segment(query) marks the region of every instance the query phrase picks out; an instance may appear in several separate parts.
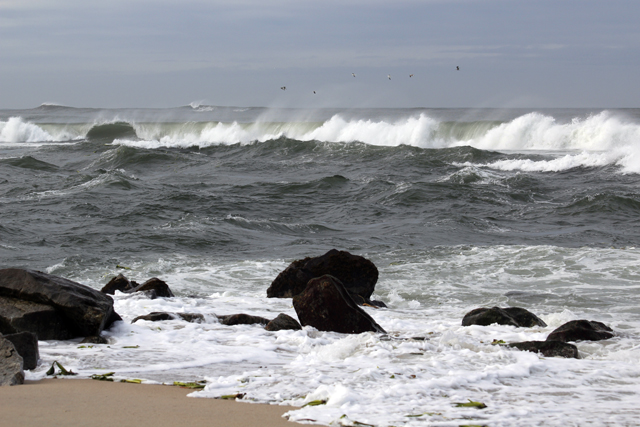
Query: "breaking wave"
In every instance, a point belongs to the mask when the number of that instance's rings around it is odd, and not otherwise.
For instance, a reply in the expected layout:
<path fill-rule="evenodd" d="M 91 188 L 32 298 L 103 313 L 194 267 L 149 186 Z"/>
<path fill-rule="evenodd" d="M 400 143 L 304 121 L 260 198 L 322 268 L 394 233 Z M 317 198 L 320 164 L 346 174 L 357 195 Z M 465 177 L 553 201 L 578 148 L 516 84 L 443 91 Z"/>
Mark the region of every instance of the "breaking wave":
<path fill-rule="evenodd" d="M 347 119 L 338 113 L 322 122 L 277 122 L 257 120 L 246 123 L 236 122 L 196 122 L 192 121 L 133 123 L 125 120 L 77 125 L 40 125 L 28 122 L 19 117 L 13 117 L 4 122 L 0 121 L 0 142 L 27 142 L 104 139 L 116 144 L 148 149 L 206 147 L 214 145 L 247 144 L 278 140 L 284 138 L 291 140 L 342 143 L 358 142 L 378 146 L 396 146 L 405 145 L 432 149 L 468 146 L 483 150 L 545 153 L 544 157 L 507 159 L 485 164 L 469 163 L 501 170 L 558 171 L 578 167 L 599 167 L 616 164 L 624 173 L 640 173 L 640 125 L 620 118 L 606 111 L 597 114 L 563 123 L 550 116 L 535 112 L 525 114 L 507 122 L 481 121 L 439 121 L 424 113 L 392 121 L 379 119 Z"/>

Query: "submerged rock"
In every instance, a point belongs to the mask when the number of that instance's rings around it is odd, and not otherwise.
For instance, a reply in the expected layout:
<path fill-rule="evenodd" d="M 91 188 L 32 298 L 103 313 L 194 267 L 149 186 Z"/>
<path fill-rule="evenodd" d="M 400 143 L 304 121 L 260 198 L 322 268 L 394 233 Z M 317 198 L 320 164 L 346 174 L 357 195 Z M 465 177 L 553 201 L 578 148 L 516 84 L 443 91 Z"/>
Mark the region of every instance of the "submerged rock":
<path fill-rule="evenodd" d="M 303 292 L 293 297 L 293 304 L 301 325 L 314 327 L 319 330 L 346 333 L 378 332 L 385 333 L 384 329 L 377 324 L 365 311 L 356 304 L 339 279 L 329 275 L 325 275 L 319 278 L 311 279 Z"/>
<path fill-rule="evenodd" d="M 269 331 L 288 330 L 301 330 L 302 328 L 299 322 L 290 316 L 283 313 L 280 313 L 277 317 L 269 322 L 264 328 Z"/>
<path fill-rule="evenodd" d="M 509 347 L 513 347 L 521 350 L 539 353 L 546 357 L 580 358 L 577 347 L 574 345 L 558 341 L 529 341 L 525 342 L 507 344 Z"/>
<path fill-rule="evenodd" d="M 369 301 L 378 278 L 378 269 L 371 261 L 361 256 L 353 255 L 348 252 L 333 249 L 323 255 L 315 258 L 309 257 L 295 261 L 279 274 L 267 290 L 267 297 L 291 298 L 304 291 L 309 280 L 326 275 L 330 275 L 338 279 L 352 296 L 355 301 L 361 304 L 365 303 L 384 307 L 383 303 Z"/>
<path fill-rule="evenodd" d="M 10 386 L 24 383 L 23 359 L 15 348 L 12 342 L 0 336 L 0 386 Z"/>
<path fill-rule="evenodd" d="M 481 308 L 475 309 L 465 315 L 462 321 L 462 326 L 478 325 L 487 326 L 492 324 L 509 325 L 519 327 L 547 326 L 545 322 L 532 313 L 525 309 L 517 307 L 508 307 L 506 308 L 495 307 L 491 308 Z"/>
<path fill-rule="evenodd" d="M 220 323 L 228 326 L 244 324 L 247 325 L 256 324 L 267 325 L 271 320 L 262 317 L 245 314 L 240 313 L 242 314 L 226 315 L 217 316 Z"/>
<path fill-rule="evenodd" d="M 614 336 L 613 330 L 601 322 L 584 320 L 574 320 L 564 324 L 556 329 L 547 337 L 547 341 L 558 341 L 563 342 L 588 340 L 589 341 L 595 341 L 608 339 Z"/>
<path fill-rule="evenodd" d="M 89 336 L 91 337 L 87 337 L 80 342 L 82 344 L 107 344 L 109 343 L 108 339 L 102 336 Z"/>
<path fill-rule="evenodd" d="M 3 337 L 11 342 L 14 346 L 16 350 L 23 360 L 23 370 L 31 370 L 36 368 L 39 357 L 38 337 L 34 333 L 28 332 L 21 332 L 19 333 L 4 335 Z"/>
<path fill-rule="evenodd" d="M 4 300 L 3 305 L 6 309 L 7 303 L 14 303 L 19 299 L 18 316 L 14 319 L 11 315 L 4 318 L 3 324 L 7 324 L 17 332 L 26 331 L 37 333 L 39 339 L 66 339 L 72 337 L 98 335 L 115 321 L 121 319 L 113 309 L 113 301 L 111 297 L 87 286 L 59 277 L 36 271 L 11 268 L 0 270 L 0 295 Z M 50 320 L 55 323 L 55 328 L 49 328 L 45 331 L 42 327 Z M 44 307 L 49 306 L 53 311 Z M 40 313 L 45 319 L 40 318 Z M 38 307 L 32 305 L 37 303 Z"/>
<path fill-rule="evenodd" d="M 183 313 L 161 312 L 153 312 L 146 315 L 139 316 L 133 319 L 131 323 L 135 323 L 139 320 L 154 321 L 159 321 L 174 320 L 181 319 L 191 323 L 202 323 L 204 320 L 204 315 L 199 313 Z"/>

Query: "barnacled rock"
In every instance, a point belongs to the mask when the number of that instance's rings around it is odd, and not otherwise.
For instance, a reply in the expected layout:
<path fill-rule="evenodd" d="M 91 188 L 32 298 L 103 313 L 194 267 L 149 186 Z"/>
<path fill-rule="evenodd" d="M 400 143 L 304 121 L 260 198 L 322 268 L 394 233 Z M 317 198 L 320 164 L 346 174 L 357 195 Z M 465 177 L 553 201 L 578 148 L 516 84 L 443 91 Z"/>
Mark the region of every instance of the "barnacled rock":
<path fill-rule="evenodd" d="M 559 341 L 563 342 L 588 340 L 589 341 L 595 341 L 608 339 L 614 336 L 613 330 L 601 322 L 584 320 L 574 320 L 564 324 L 556 329 L 547 337 L 547 341 Z"/>
<path fill-rule="evenodd" d="M 525 342 L 507 344 L 509 347 L 513 347 L 521 350 L 539 353 L 546 357 L 580 358 L 577 347 L 574 345 L 558 341 L 529 341 Z"/>
<path fill-rule="evenodd" d="M 0 386 L 10 386 L 24 383 L 23 360 L 15 348 L 12 342 L 0 336 Z"/>
<path fill-rule="evenodd" d="M 113 301 L 111 297 L 87 286 L 63 278 L 32 270 L 11 268 L 0 270 L 0 297 L 23 301 L 51 307 L 55 310 L 55 317 L 50 310 L 44 310 L 47 317 L 54 320 L 62 318 L 57 325 L 61 328 L 54 337 L 48 339 L 65 339 L 69 337 L 99 335 L 101 331 L 115 321 L 120 319 L 113 309 Z M 21 315 L 20 322 L 8 322 L 17 332 L 26 331 L 37 333 L 40 340 L 45 338 L 37 330 L 44 324 L 40 319 L 31 324 L 23 321 L 34 316 L 36 311 L 30 310 L 28 316 Z M 21 325 L 20 329 L 16 328 L 17 323 Z"/>
<path fill-rule="evenodd" d="M 269 322 L 264 328 L 269 331 L 288 330 L 301 330 L 302 328 L 299 322 L 290 316 L 283 313 L 280 313 L 277 317 Z"/>
<path fill-rule="evenodd" d="M 311 279 L 303 292 L 293 297 L 293 304 L 301 325 L 314 327 L 319 330 L 358 334 L 364 332 L 378 332 L 385 333 L 384 329 L 380 326 L 361 308 L 356 304 L 339 280 L 333 276 L 325 275 L 318 278 Z"/>
<path fill-rule="evenodd" d="M 378 269 L 371 261 L 361 256 L 353 255 L 348 252 L 332 249 L 324 255 L 312 258 L 308 257 L 301 260 L 296 260 L 277 276 L 267 291 L 267 297 L 291 298 L 304 291 L 309 280 L 326 275 L 331 275 L 339 280 L 357 303 L 362 304 L 366 303 L 371 305 L 384 306 L 381 302 L 372 302 L 370 298 L 374 290 L 378 277 Z"/>
<path fill-rule="evenodd" d="M 34 333 L 28 332 L 21 332 L 19 333 L 4 335 L 3 337 L 11 342 L 14 346 L 16 350 L 23 360 L 23 370 L 31 370 L 36 368 L 39 357 L 38 337 Z"/>
<path fill-rule="evenodd" d="M 475 309 L 465 315 L 462 321 L 462 326 L 478 325 L 487 326 L 495 323 L 503 325 L 509 325 L 519 327 L 547 326 L 544 321 L 532 313 L 525 309 L 517 307 L 508 307 L 506 308 L 494 307 L 492 308 L 481 308 Z"/>

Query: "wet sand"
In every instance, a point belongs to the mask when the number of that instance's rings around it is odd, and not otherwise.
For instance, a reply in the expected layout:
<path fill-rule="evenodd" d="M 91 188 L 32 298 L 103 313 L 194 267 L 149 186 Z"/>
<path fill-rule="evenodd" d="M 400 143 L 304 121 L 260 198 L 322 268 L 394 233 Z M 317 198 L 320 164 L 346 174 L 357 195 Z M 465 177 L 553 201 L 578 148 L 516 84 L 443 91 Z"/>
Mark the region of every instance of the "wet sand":
<path fill-rule="evenodd" d="M 120 426 L 150 427 L 198 425 L 214 427 L 289 427 L 300 425 L 288 421 L 281 416 L 294 407 L 251 403 L 205 398 L 193 398 L 186 396 L 194 390 L 172 386 L 109 382 L 86 379 L 47 379 L 39 381 L 27 381 L 24 385 L 0 387 L 0 419 L 5 426 L 65 426 L 82 426 L 93 427 Z"/>

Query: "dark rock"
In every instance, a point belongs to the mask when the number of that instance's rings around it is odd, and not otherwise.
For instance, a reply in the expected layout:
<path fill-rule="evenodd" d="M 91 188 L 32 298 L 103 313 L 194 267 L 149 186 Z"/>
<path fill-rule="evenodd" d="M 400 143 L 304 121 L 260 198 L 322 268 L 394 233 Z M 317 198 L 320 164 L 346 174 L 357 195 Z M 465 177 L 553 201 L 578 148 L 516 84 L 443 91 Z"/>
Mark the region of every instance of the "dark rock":
<path fill-rule="evenodd" d="M 510 307 L 504 308 L 494 307 L 492 308 L 480 308 L 473 310 L 465 315 L 462 321 L 462 326 L 478 325 L 487 326 L 495 323 L 503 325 L 509 325 L 519 327 L 547 326 L 545 322 L 532 313 L 525 309 L 517 307 Z"/>
<path fill-rule="evenodd" d="M 290 298 L 304 291 L 309 280 L 326 275 L 330 275 L 341 281 L 346 289 L 358 303 L 371 303 L 370 298 L 374 290 L 378 277 L 378 270 L 372 262 L 361 256 L 353 255 L 348 252 L 333 249 L 321 256 L 313 258 L 309 257 L 295 261 L 277 276 L 267 291 L 267 297 Z"/>
<path fill-rule="evenodd" d="M 80 342 L 82 344 L 108 344 L 109 342 L 105 337 L 101 336 L 89 336 L 91 337 L 87 337 Z"/>
<path fill-rule="evenodd" d="M 329 275 L 311 279 L 303 292 L 293 297 L 293 304 L 302 326 L 311 326 L 322 331 L 331 331 L 343 333 L 360 333 L 369 331 L 385 333 L 384 329 L 377 324 L 366 312 L 357 305 L 338 279 Z"/>
<path fill-rule="evenodd" d="M 559 341 L 563 342 L 589 340 L 590 341 L 595 341 L 608 339 L 614 336 L 613 330 L 601 322 L 584 320 L 574 320 L 564 324 L 556 329 L 547 337 L 547 341 Z"/>
<path fill-rule="evenodd" d="M 10 268 L 0 270 L 0 297 L 12 298 L 53 307 L 58 315 L 65 320 L 66 325 L 60 324 L 65 330 L 58 331 L 58 336 L 82 336 L 99 335 L 104 328 L 108 327 L 114 318 L 113 301 L 111 297 L 89 287 L 69 280 L 37 271 Z M 37 334 L 40 339 L 47 339 L 37 331 L 37 326 L 33 329 L 27 328 L 23 329 Z"/>
<path fill-rule="evenodd" d="M 77 336 L 73 331 L 73 327 L 67 319 L 52 306 L 12 298 L 0 297 L 0 333 L 5 334 L 11 334 L 21 332 L 31 332 L 37 335 L 40 340 L 63 340 L 70 339 Z"/>
<path fill-rule="evenodd" d="M 19 333 L 4 335 L 4 338 L 12 342 L 16 350 L 23 360 L 23 369 L 26 370 L 36 369 L 39 358 L 38 338 L 34 333 L 28 332 L 21 332 Z"/>
<path fill-rule="evenodd" d="M 181 313 L 159 312 L 152 312 L 147 315 L 139 316 L 133 319 L 131 323 L 134 323 L 139 320 L 156 321 L 160 321 L 181 319 L 193 323 L 200 323 L 204 321 L 204 315 L 197 313 Z"/>
<path fill-rule="evenodd" d="M 235 314 L 233 315 L 227 315 L 217 316 L 220 323 L 228 326 L 244 324 L 248 325 L 252 324 L 256 324 L 267 325 L 271 320 L 262 317 L 249 315 L 245 314 Z"/>
<path fill-rule="evenodd" d="M 131 281 L 122 274 L 119 275 L 111 279 L 101 290 L 101 292 L 113 295 L 118 291 L 125 293 L 131 293 L 142 292 L 150 299 L 155 299 L 158 297 L 174 297 L 174 295 L 167 284 L 167 283 L 157 278 L 152 278 L 148 280 L 141 285 L 134 281 Z"/>
<path fill-rule="evenodd" d="M 174 295 L 167 284 L 167 283 L 157 278 L 151 278 L 142 284 L 134 288 L 131 292 L 144 292 L 153 291 L 157 297 L 174 297 Z"/>
<path fill-rule="evenodd" d="M 128 293 L 132 291 L 138 285 L 133 283 L 127 278 L 123 274 L 119 274 L 119 275 L 111 279 L 101 290 L 101 292 L 112 295 L 115 295 L 115 291 L 119 291 L 121 292 Z"/>
<path fill-rule="evenodd" d="M 269 331 L 288 330 L 301 330 L 302 328 L 299 322 L 290 316 L 283 313 L 281 313 L 274 319 L 269 322 L 264 328 Z"/>
<path fill-rule="evenodd" d="M 539 353 L 546 357 L 580 358 L 577 347 L 574 345 L 558 341 L 529 341 L 525 342 L 507 344 L 509 347 L 513 347 L 521 350 Z"/>
<path fill-rule="evenodd" d="M 12 342 L 0 336 L 0 386 L 23 384 L 24 382 L 23 360 L 15 348 Z"/>

